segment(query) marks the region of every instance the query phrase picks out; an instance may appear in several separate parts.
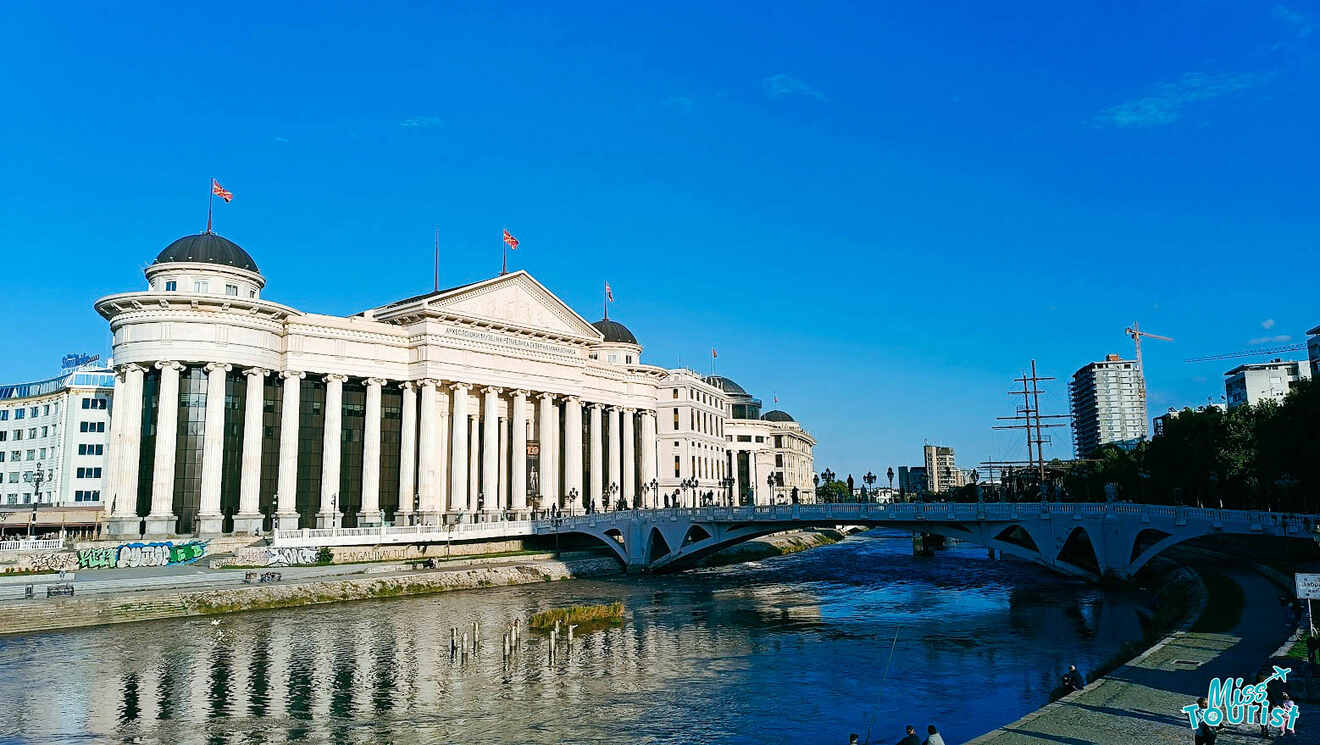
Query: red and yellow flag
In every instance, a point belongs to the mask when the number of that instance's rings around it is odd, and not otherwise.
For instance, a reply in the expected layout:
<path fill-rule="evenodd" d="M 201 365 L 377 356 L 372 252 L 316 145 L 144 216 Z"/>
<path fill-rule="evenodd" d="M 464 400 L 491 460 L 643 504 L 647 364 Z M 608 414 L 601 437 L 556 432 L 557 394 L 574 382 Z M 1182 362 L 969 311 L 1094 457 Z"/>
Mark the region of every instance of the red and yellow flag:
<path fill-rule="evenodd" d="M 227 203 L 228 203 L 232 200 L 233 196 L 232 192 L 226 190 L 219 184 L 217 180 L 213 178 L 212 181 L 212 195 L 220 197 Z"/>
<path fill-rule="evenodd" d="M 503 232 L 503 242 L 508 245 L 509 248 L 515 250 L 519 244 L 519 242 L 506 228 Z"/>

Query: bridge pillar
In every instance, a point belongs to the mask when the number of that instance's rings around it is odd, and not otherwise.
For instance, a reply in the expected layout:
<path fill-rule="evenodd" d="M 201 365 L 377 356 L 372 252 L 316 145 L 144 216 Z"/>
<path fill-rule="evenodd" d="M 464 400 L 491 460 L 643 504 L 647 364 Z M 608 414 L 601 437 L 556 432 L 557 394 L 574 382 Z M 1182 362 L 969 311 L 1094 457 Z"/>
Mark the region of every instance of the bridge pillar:
<path fill-rule="evenodd" d="M 649 536 L 649 522 L 634 516 L 626 521 L 625 535 L 625 550 L 626 554 L 625 563 L 627 574 L 639 574 L 647 571 L 647 540 Z"/>

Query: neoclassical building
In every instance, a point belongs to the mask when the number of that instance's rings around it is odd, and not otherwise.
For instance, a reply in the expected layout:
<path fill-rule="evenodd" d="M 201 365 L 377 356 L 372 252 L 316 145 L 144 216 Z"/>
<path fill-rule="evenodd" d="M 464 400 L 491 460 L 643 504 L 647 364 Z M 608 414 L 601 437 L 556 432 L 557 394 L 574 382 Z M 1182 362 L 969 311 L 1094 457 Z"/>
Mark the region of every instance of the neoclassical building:
<path fill-rule="evenodd" d="M 589 323 L 524 271 L 419 295 L 344 317 L 304 312 L 263 298 L 266 280 L 249 254 L 233 242 L 210 232 L 179 239 L 165 248 L 145 271 L 147 288 L 101 298 L 94 307 L 111 325 L 116 374 L 103 497 L 112 532 L 119 535 L 242 532 L 272 527 L 350 526 L 411 519 L 429 522 L 471 514 L 522 514 L 552 506 L 601 508 L 610 496 L 647 507 L 657 503 L 656 388 L 669 372 L 641 362 L 641 344 L 617 321 Z"/>

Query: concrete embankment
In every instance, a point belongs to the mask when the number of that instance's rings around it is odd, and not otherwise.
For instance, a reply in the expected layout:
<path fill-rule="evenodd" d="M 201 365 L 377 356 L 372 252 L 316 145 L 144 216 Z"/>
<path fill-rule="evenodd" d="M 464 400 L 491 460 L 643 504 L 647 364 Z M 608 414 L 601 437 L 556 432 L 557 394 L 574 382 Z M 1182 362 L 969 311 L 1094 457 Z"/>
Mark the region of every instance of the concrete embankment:
<path fill-rule="evenodd" d="M 611 558 L 592 558 L 566 561 L 546 560 L 400 573 L 391 575 L 361 576 L 290 583 L 277 583 L 181 591 L 137 592 L 114 595 L 65 598 L 12 602 L 0 605 L 0 628 L 8 635 L 69 628 L 328 603 L 416 595 L 475 588 L 518 585 L 574 578 L 594 577 L 620 573 L 619 563 Z"/>

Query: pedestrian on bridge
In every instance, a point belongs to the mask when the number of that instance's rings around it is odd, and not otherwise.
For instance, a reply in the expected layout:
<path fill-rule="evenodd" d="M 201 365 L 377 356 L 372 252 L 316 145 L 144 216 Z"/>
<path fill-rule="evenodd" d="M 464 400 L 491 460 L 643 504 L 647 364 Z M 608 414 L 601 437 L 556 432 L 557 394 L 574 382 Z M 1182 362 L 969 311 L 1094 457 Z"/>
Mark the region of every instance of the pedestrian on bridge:
<path fill-rule="evenodd" d="M 921 745 L 921 740 L 917 735 L 914 725 L 907 725 L 905 729 L 907 735 L 895 744 L 898 745 Z"/>

